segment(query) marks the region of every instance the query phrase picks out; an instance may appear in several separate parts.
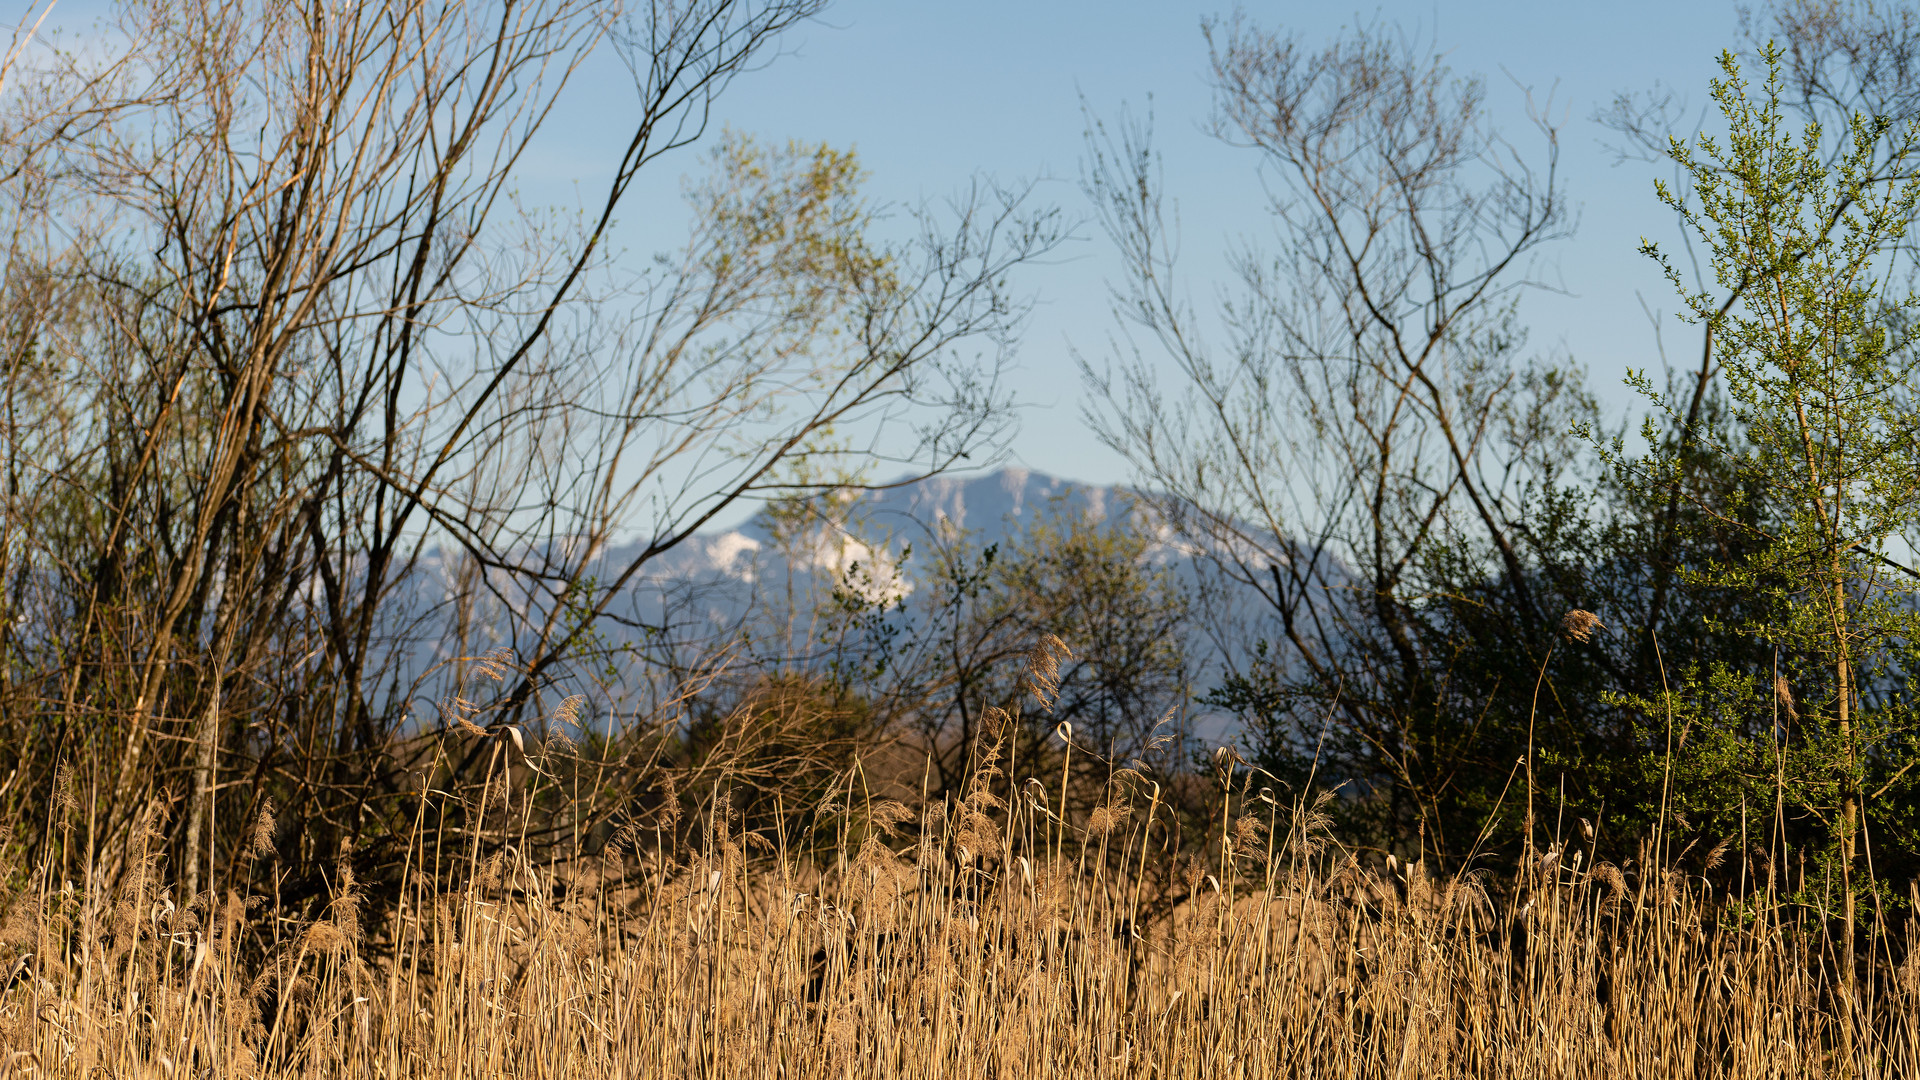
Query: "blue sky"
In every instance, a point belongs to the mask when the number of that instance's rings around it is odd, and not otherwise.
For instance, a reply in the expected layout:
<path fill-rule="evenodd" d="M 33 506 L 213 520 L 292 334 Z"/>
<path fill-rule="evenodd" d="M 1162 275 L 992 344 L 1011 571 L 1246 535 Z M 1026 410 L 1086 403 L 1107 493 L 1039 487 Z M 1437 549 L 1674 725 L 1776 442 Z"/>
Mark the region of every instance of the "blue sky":
<path fill-rule="evenodd" d="M 1077 187 L 1086 105 L 1105 117 L 1152 102 L 1168 188 L 1182 220 L 1183 277 L 1201 303 L 1227 277 L 1222 255 L 1235 240 L 1258 239 L 1270 230 L 1254 156 L 1221 144 L 1200 131 L 1210 105 L 1201 19 L 1231 6 L 1191 0 L 949 0 L 836 0 L 822 21 L 793 31 L 777 59 L 737 80 L 719 104 L 715 121 L 769 140 L 799 139 L 855 148 L 871 174 L 868 190 L 881 201 L 908 204 L 940 199 L 982 174 L 1007 182 L 1036 181 L 1036 196 L 1078 216 L 1087 210 Z M 1737 43 L 1737 8 L 1717 0 L 1609 0 L 1603 3 L 1544 3 L 1513 0 L 1392 0 L 1372 5 L 1250 3 L 1245 13 L 1264 27 L 1297 30 L 1310 43 L 1323 42 L 1357 19 L 1397 24 L 1438 45 L 1458 73 L 1483 75 L 1496 118 L 1525 146 L 1524 95 L 1552 96 L 1562 128 L 1562 171 L 1580 219 L 1577 236 L 1555 249 L 1548 271 L 1566 291 L 1531 294 L 1523 308 L 1535 349 L 1568 354 L 1586 366 L 1602 399 L 1623 410 L 1632 403 L 1619 384 L 1626 367 L 1658 364 L 1641 300 L 1671 315 L 1673 295 L 1636 250 L 1641 236 L 1671 239 L 1674 226 L 1652 197 L 1653 166 L 1614 164 L 1590 115 L 1618 92 L 1669 84 L 1701 103 L 1719 50 Z M 1117 268 L 1104 241 L 1089 227 L 1045 265 L 1032 267 L 1021 282 L 1035 301 L 1011 387 L 1022 407 L 1020 427 L 1010 446 L 1011 462 L 1083 482 L 1112 483 L 1128 480 L 1124 461 L 1098 445 L 1080 418 L 1082 391 L 1072 352 L 1101 357 L 1112 328 L 1106 289 Z M 536 203 L 571 205 L 596 196 L 611 149 L 598 140 L 625 127 L 610 112 L 632 92 L 626 71 L 606 53 L 583 70 L 524 175 L 522 192 Z M 627 203 L 614 241 L 637 258 L 674 246 L 686 235 L 681 176 L 702 166 L 696 151 L 658 162 Z M 50 23 L 80 30 L 103 12 L 103 0 L 63 0 Z"/>
<path fill-rule="evenodd" d="M 1169 190 L 1182 216 L 1184 279 L 1200 295 L 1223 276 L 1222 255 L 1231 239 L 1268 229 L 1254 159 L 1201 133 L 1209 103 L 1201 20 L 1222 6 L 1176 0 L 1153 2 L 840 0 L 822 23 L 796 32 L 781 59 L 735 84 L 718 110 L 724 123 L 767 138 L 821 140 L 858 149 L 880 198 L 909 202 L 942 196 L 981 172 L 1004 180 L 1039 179 L 1038 194 L 1077 214 L 1084 209 L 1076 186 L 1084 124 L 1080 98 L 1105 116 L 1152 97 Z M 1525 137 L 1524 93 L 1554 94 L 1568 193 L 1580 211 L 1578 233 L 1553 254 L 1565 295 L 1534 293 L 1524 306 L 1536 349 L 1564 351 L 1586 366 L 1602 399 L 1623 408 L 1631 404 L 1619 386 L 1625 367 L 1654 364 L 1653 337 L 1639 300 L 1672 313 L 1669 288 L 1636 251 L 1641 235 L 1667 239 L 1674 231 L 1652 196 L 1653 167 L 1614 164 L 1590 115 L 1618 92 L 1667 83 L 1701 103 L 1718 51 L 1737 42 L 1737 13 L 1732 3 L 1617 0 L 1603 4 L 1427 1 L 1350 8 L 1296 3 L 1250 4 L 1245 11 L 1258 22 L 1323 41 L 1357 18 L 1396 22 L 1435 41 L 1456 71 L 1484 75 L 1495 114 L 1517 138 Z M 1087 482 L 1124 481 L 1125 463 L 1093 442 L 1080 417 L 1081 388 L 1070 350 L 1100 354 L 1112 324 L 1104 297 L 1115 267 L 1102 239 L 1083 229 L 1084 237 L 1024 280 L 1038 304 L 1023 341 L 1014 387 L 1025 409 L 1011 451 L 1018 464 Z"/>

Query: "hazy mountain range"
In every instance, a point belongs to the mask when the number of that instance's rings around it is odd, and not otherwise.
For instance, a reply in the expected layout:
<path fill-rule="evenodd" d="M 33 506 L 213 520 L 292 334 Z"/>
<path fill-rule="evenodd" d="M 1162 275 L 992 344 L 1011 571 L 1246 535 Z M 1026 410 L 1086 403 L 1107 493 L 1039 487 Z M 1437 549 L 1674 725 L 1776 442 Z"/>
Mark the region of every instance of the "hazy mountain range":
<path fill-rule="evenodd" d="M 1089 511 L 1099 518 L 1119 510 L 1125 499 L 1124 489 L 1080 484 L 1026 469 L 1008 468 L 987 474 L 939 477 L 848 497 L 844 506 L 832 508 L 828 519 L 783 540 L 778 523 L 763 511 L 736 528 L 699 534 L 647 565 L 644 584 L 635 590 L 635 617 L 641 621 L 703 619 L 717 627 L 735 621 L 758 598 L 782 596 L 791 585 L 839 583 L 869 590 L 874 599 L 897 599 L 913 590 L 911 574 L 899 571 L 898 561 L 909 547 L 918 544 L 923 552 L 939 530 L 959 529 L 976 548 L 1005 542 L 1020 523 L 1054 508 Z M 607 564 L 620 565 L 638 551 L 637 545 L 607 551 Z M 1177 557 L 1170 545 L 1155 553 L 1168 560 Z"/>
<path fill-rule="evenodd" d="M 924 545 L 943 522 L 964 531 L 975 548 L 1006 541 L 1024 523 L 1051 510 L 1088 510 L 1099 516 L 1126 511 L 1127 488 L 1080 484 L 1027 469 L 1008 468 L 987 474 L 941 477 L 864 494 L 831 516 L 847 518 L 845 526 L 805 529 L 805 542 L 782 541 L 777 524 L 764 511 L 736 527 L 698 534 L 649 562 L 623 596 L 616 597 L 596 629 L 603 645 L 656 643 L 663 629 L 674 641 L 714 643 L 734 635 L 757 604 L 794 602 L 801 610 L 836 584 L 860 582 L 894 600 L 913 591 L 912 574 L 892 572 L 908 544 Z M 537 620 L 500 617 L 502 605 L 521 605 L 510 584 L 495 577 L 497 591 L 472 599 L 471 576 L 463 594 L 451 567 L 432 554 L 423 561 L 412 634 L 401 664 L 407 680 L 443 669 L 442 662 L 505 645 L 526 658 L 534 643 L 513 638 Z M 1220 657 L 1210 635 L 1196 630 L 1188 643 L 1195 689 L 1210 685 L 1220 674 Z M 1194 581 L 1193 555 L 1168 537 L 1148 545 L 1148 558 Z M 1193 714 L 1196 731 L 1220 739 L 1232 738 L 1230 719 Z M 641 549 L 639 540 L 605 551 L 600 567 L 623 568 Z M 463 647 L 453 628 L 453 613 L 464 604 L 470 636 Z M 1207 602 L 1212 618 L 1232 606 L 1216 595 Z M 427 702 L 441 692 L 431 679 L 418 683 Z M 605 702 L 615 715 L 624 711 L 619 702 Z M 857 561 L 862 570 L 850 578 L 846 572 Z"/>
<path fill-rule="evenodd" d="M 982 545 L 1005 541 L 1014 523 L 1059 501 L 1103 516 L 1123 500 L 1124 489 L 1080 484 L 1022 468 L 1007 468 L 991 473 L 968 476 L 946 475 L 860 495 L 846 530 L 859 542 L 893 539 L 893 550 L 947 521 L 965 532 Z M 655 580 L 675 580 L 714 575 L 744 577 L 763 576 L 771 570 L 767 557 L 777 550 L 772 522 L 762 513 L 737 528 L 698 535 L 654 562 L 647 570 Z M 608 562 L 616 564 L 636 548 L 610 550 Z M 813 568 L 825 568 L 817 551 L 811 561 Z M 869 555 L 862 543 L 855 558 Z"/>
<path fill-rule="evenodd" d="M 1124 489 L 1081 484 L 1025 469 L 1008 468 L 987 474 L 939 477 L 858 495 L 783 543 L 778 523 L 764 510 L 736 527 L 697 534 L 647 563 L 623 596 L 615 598 L 600 629 L 602 638 L 614 646 L 665 625 L 685 639 L 727 630 L 761 600 L 785 596 L 788 590 L 841 582 L 856 562 L 863 568 L 856 580 L 890 599 L 912 592 L 911 575 L 895 572 L 899 558 L 910 544 L 922 545 L 948 522 L 978 547 L 1005 541 L 1018 523 L 1057 504 L 1103 516 L 1123 504 Z M 411 610 L 426 621 L 415 624 L 418 644 L 407 667 L 419 672 L 463 649 L 452 621 L 472 587 L 472 577 L 460 584 L 456 557 L 442 550 L 422 559 L 424 575 Z M 493 574 L 494 591 L 470 603 L 463 618 L 479 640 L 469 639 L 467 650 L 505 645 L 526 656 L 529 643 L 513 640 L 511 628 L 528 620 L 499 617 L 505 604 L 525 611 L 525 594 L 503 575 Z M 644 539 L 610 546 L 596 562 L 606 581 L 641 552 Z M 1179 553 L 1170 545 L 1160 545 L 1155 557 L 1178 561 Z"/>

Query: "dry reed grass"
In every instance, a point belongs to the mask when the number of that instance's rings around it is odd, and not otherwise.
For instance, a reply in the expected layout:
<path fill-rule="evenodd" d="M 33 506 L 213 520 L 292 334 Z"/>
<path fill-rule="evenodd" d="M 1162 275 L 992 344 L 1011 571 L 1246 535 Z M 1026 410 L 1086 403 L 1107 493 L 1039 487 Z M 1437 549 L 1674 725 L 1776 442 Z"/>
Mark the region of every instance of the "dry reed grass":
<path fill-rule="evenodd" d="M 302 910 L 278 903 L 265 859 L 251 869 L 252 893 L 176 897 L 146 853 L 113 896 L 30 867 L 0 930 L 11 972 L 0 998 L 0 1072 L 13 1076 L 114 1077 L 1114 1077 L 1895 1077 L 1920 1075 L 1920 967 L 1885 954 L 1848 990 L 1829 937 L 1764 892 L 1735 899 L 1673 871 L 1637 875 L 1558 845 L 1493 897 L 1478 878 L 1431 880 L 1419 862 L 1366 867 L 1327 842 L 1315 805 L 1284 808 L 1258 795 L 1193 854 L 1173 855 L 1160 791 L 1137 774 L 1118 775 L 1101 805 L 1063 819 L 1035 783 L 996 797 L 990 744 L 976 784 L 957 803 L 861 805 L 852 784 L 799 835 L 744 834 L 716 798 L 699 845 L 663 851 L 631 829 L 595 860 L 534 866 L 513 844 L 512 807 L 465 837 L 415 835 L 413 849 L 466 844 L 463 880 L 431 880 L 417 871 L 376 899 L 343 856 L 327 904 Z"/>

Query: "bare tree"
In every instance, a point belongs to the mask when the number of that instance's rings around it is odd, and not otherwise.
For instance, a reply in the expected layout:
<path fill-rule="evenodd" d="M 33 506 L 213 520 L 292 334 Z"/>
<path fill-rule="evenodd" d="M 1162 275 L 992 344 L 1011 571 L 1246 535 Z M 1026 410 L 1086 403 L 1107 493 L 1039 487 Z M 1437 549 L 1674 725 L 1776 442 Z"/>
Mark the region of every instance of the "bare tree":
<path fill-rule="evenodd" d="M 503 689 L 503 723 L 524 721 L 649 563 L 736 503 L 790 486 L 794 462 L 888 450 L 925 473 L 991 441 L 1002 413 L 995 375 L 1021 307 L 1006 287 L 1009 270 L 1054 240 L 1049 218 L 1021 211 L 1019 196 L 981 187 L 951 215 L 923 214 L 920 234 L 885 239 L 851 157 L 823 148 L 766 149 L 738 137 L 720 143 L 707 185 L 693 190 L 695 227 L 681 253 L 637 274 L 611 257 L 616 220 L 641 172 L 705 134 L 716 97 L 824 0 L 674 0 L 260 5 L 198 0 L 123 5 L 99 55 L 37 51 L 15 71 L 6 122 L 12 362 L 45 364 L 44 389 L 10 430 L 7 578 L 41 597 L 32 651 L 9 658 L 54 734 L 35 752 L 87 759 L 108 830 L 125 830 L 147 796 L 183 780 L 191 792 L 182 851 L 204 867 L 268 789 L 279 790 L 319 854 L 339 837 L 395 831 L 402 760 L 386 752 L 410 715 L 418 639 L 447 625 L 417 593 L 423 570 L 458 550 L 522 663 Z M 583 63 L 609 51 L 633 74 L 631 98 L 595 106 L 618 121 L 597 199 L 574 218 L 522 207 L 515 186 Z"/>
<path fill-rule="evenodd" d="M 1485 559 L 1527 624 L 1546 627 L 1517 536 L 1541 475 L 1565 463 L 1552 413 L 1579 407 L 1581 395 L 1561 371 L 1523 363 L 1514 305 L 1545 247 L 1567 233 L 1567 210 L 1556 174 L 1557 131 L 1535 110 L 1538 151 L 1522 153 L 1490 124 L 1481 83 L 1452 74 L 1435 55 L 1394 31 L 1363 28 L 1320 50 L 1237 19 L 1207 27 L 1216 97 L 1213 134 L 1254 153 L 1269 183 L 1277 250 L 1269 257 L 1250 244 L 1234 258 L 1241 289 L 1212 318 L 1194 310 L 1176 277 L 1175 242 L 1147 124 L 1094 125 L 1086 186 L 1129 271 L 1116 290 L 1116 312 L 1126 329 L 1113 363 L 1082 362 L 1095 404 L 1090 413 L 1106 442 L 1132 462 L 1168 520 L 1232 585 L 1258 593 L 1279 628 L 1281 654 L 1258 660 L 1305 675 L 1376 759 L 1375 766 L 1426 805 L 1444 784 L 1445 766 L 1413 726 L 1440 693 L 1442 663 L 1413 627 L 1435 551 L 1449 545 Z M 1157 371 L 1170 362 L 1177 391 Z"/>

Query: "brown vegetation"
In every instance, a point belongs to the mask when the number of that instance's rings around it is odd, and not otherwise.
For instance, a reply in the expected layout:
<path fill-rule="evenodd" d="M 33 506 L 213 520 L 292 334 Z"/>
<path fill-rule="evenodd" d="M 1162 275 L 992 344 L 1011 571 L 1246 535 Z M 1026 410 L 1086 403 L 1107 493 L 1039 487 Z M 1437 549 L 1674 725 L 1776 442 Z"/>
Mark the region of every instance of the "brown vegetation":
<path fill-rule="evenodd" d="M 859 761 L 814 805 L 747 830 L 723 778 L 685 822 L 679 802 L 625 826 L 590 859 L 528 858 L 539 785 L 486 781 L 464 796 L 428 792 L 394 887 L 360 881 L 353 850 L 342 850 L 324 896 L 298 903 L 282 895 L 272 839 L 300 825 L 263 818 L 230 890 L 193 896 L 175 891 L 160 858 L 136 846 L 130 874 L 31 866 L 3 924 L 11 975 L 0 1000 L 1 1071 L 20 1076 L 1343 1076 L 1909 1076 L 1920 1063 L 1920 970 L 1909 934 L 1880 927 L 1854 985 L 1821 923 L 1778 898 L 1772 867 L 1742 866 L 1734 890 L 1670 869 L 1649 850 L 1624 868 L 1592 861 L 1592 837 L 1553 846 L 1503 886 L 1478 873 L 1435 881 L 1420 862 L 1363 862 L 1327 838 L 1323 802 L 1284 807 L 1226 752 L 1205 817 L 1168 805 L 1159 784 L 1123 768 L 1097 806 L 1050 807 L 1042 780 L 1008 785 L 992 733 L 1018 730 L 1001 716 L 987 725 L 965 794 L 915 807 L 869 797 Z M 57 833 L 92 799 L 64 782 L 46 825 Z M 429 805 L 459 802 L 462 825 L 430 827 Z M 146 824 L 156 838 L 168 805 L 153 803 Z M 1704 865 L 1725 874 L 1722 850 Z"/>
<path fill-rule="evenodd" d="M 858 160 L 830 147 L 715 138 L 683 246 L 638 270 L 616 254 L 638 180 L 705 135 L 719 94 L 766 63 L 825 0 L 121 2 L 87 48 L 17 47 L 0 69 L 0 746 L 0 1077 L 502 1076 L 1887 1077 L 1920 1075 L 1920 964 L 1914 950 L 1913 738 L 1905 665 L 1851 699 L 1849 659 L 1828 697 L 1689 561 L 1724 541 L 1675 495 L 1597 485 L 1573 426 L 1607 427 L 1573 364 L 1527 354 L 1514 303 L 1567 223 L 1554 126 L 1525 154 L 1491 127 L 1482 88 L 1403 35 L 1359 31 L 1321 51 L 1240 20 L 1211 24 L 1219 133 L 1254 150 L 1279 181 L 1277 253 L 1242 259 L 1226 351 L 1207 354 L 1180 287 L 1146 127 L 1095 128 L 1087 187 L 1127 270 L 1118 299 L 1186 388 L 1132 350 L 1089 376 L 1109 441 L 1151 491 L 1106 517 L 1061 500 L 995 545 L 929 525 L 917 564 L 848 531 L 870 470 L 892 461 L 910 482 L 992 454 L 1011 415 L 999 380 L 1027 304 L 1008 278 L 1065 242 L 1061 216 L 981 182 L 944 211 L 897 215 L 863 195 Z M 1920 21 L 1805 1 L 1774 5 L 1806 114 L 1920 115 L 1904 87 Z M 824 567 L 719 628 L 660 559 L 754 502 L 788 566 Z M 571 215 L 522 204 L 518 187 L 593 63 L 632 75 L 588 197 Z M 1729 500 L 1742 491 L 1697 452 L 1696 424 L 1720 423 L 1711 337 L 1676 442 L 1676 477 Z M 1252 745 L 1193 752 L 1194 700 L 1236 716 Z M 1626 103 L 1614 128 L 1666 147 L 1661 109 Z M 1882 751 L 1835 768 L 1856 721 L 1875 708 Z M 1202 623 L 1230 670 L 1210 689 L 1186 646 Z M 1729 673 L 1701 694 L 1669 689 L 1674 656 Z M 1201 565 L 1193 588 L 1151 554 L 1170 544 Z"/>

